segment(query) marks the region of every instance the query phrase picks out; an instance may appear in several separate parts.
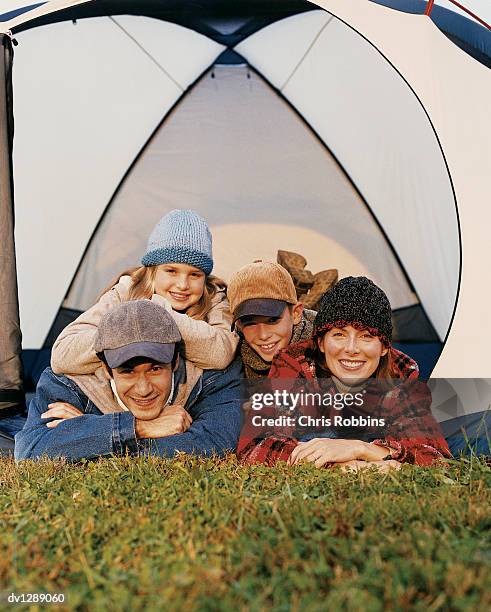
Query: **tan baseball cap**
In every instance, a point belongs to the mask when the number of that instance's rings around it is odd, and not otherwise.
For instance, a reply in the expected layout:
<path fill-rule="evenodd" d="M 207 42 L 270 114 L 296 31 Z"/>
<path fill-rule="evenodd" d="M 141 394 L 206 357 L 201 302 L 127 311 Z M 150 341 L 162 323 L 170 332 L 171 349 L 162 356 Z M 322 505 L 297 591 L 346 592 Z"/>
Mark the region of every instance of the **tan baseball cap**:
<path fill-rule="evenodd" d="M 228 284 L 227 294 L 234 323 L 237 319 L 247 316 L 261 316 L 280 317 L 287 304 L 294 304 L 298 302 L 293 280 L 287 270 L 277 263 L 258 260 L 241 268 L 232 275 Z"/>

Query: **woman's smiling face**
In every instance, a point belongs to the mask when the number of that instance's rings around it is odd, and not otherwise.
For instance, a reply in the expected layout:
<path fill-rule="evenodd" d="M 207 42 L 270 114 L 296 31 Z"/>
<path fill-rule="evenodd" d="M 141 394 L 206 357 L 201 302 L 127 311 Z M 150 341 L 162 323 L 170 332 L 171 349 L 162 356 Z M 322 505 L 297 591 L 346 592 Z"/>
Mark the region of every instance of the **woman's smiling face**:
<path fill-rule="evenodd" d="M 155 292 L 168 300 L 175 311 L 185 311 L 191 306 L 197 303 L 202 297 L 205 287 L 206 277 L 204 272 L 196 267 L 181 263 L 170 263 L 159 265 L 155 276 Z"/>
<path fill-rule="evenodd" d="M 332 374 L 341 380 L 351 379 L 360 382 L 369 378 L 376 371 L 382 357 L 387 354 L 388 350 L 381 342 L 379 338 L 370 334 L 367 330 L 359 330 L 349 325 L 342 328 L 333 328 L 317 340 L 320 351 L 325 355 L 325 364 Z"/>

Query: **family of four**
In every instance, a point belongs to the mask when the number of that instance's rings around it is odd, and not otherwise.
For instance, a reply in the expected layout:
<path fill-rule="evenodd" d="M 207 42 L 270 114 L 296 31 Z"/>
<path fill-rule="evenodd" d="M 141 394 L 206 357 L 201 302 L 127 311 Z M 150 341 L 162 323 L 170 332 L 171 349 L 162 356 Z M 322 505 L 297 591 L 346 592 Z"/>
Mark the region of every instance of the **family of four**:
<path fill-rule="evenodd" d="M 318 313 L 302 308 L 289 273 L 277 263 L 257 261 L 235 272 L 228 285 L 213 275 L 212 238 L 205 220 L 192 210 L 174 210 L 161 219 L 151 234 L 141 267 L 123 272 L 93 307 L 64 329 L 53 347 L 51 367 L 43 371 L 24 426 L 15 438 L 15 458 L 65 457 L 72 460 L 110 455 L 155 455 L 173 458 L 177 451 L 205 456 L 237 452 L 240 461 L 264 463 L 310 461 L 319 467 L 331 465 L 399 465 L 404 462 L 426 465 L 451 455 L 431 412 L 428 394 L 408 391 L 406 385 L 391 383 L 418 379 L 417 363 L 392 347 L 391 307 L 385 293 L 366 277 L 344 278 L 324 295 Z M 275 379 L 321 387 L 325 382 L 333 393 L 342 394 L 362 389 L 372 401 L 370 410 L 385 415 L 387 426 L 383 437 L 345 435 L 335 428 L 318 429 L 308 435 L 294 427 L 284 431 L 265 429 L 253 432 L 244 421 L 242 381 L 244 377 L 250 381 Z M 377 382 L 378 393 L 370 395 L 370 382 Z"/>

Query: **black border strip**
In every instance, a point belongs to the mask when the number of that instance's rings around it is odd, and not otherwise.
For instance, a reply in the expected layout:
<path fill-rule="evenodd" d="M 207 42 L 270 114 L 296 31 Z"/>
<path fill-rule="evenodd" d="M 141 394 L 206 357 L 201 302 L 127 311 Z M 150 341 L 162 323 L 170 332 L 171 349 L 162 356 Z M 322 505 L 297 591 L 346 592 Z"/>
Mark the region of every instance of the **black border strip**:
<path fill-rule="evenodd" d="M 26 21 L 13 28 L 14 33 L 48 24 L 69 20 L 111 15 L 141 15 L 175 23 L 196 31 L 224 45 L 232 47 L 259 30 L 281 19 L 312 10 L 327 10 L 315 4 L 315 0 L 223 0 L 209 0 L 205 3 L 201 0 L 139 0 L 93 0 L 84 4 L 53 10 L 49 13 Z M 469 55 L 487 67 L 491 67 L 491 57 L 489 53 L 489 44 L 483 39 L 482 26 L 470 17 L 436 4 L 431 14 L 432 21 L 451 41 Z M 422 15 L 426 7 L 426 0 L 369 0 L 374 3 L 397 12 Z M 10 11 L 0 16 L 0 21 L 5 21 L 5 15 L 9 15 L 9 20 L 46 3 L 46 1 Z M 220 32 L 219 22 L 227 19 L 243 21 L 233 32 L 226 34 Z"/>
<path fill-rule="evenodd" d="M 139 15 L 174 23 L 193 30 L 225 46 L 234 46 L 249 36 L 262 28 L 286 17 L 317 9 L 316 4 L 308 0 L 226 0 L 159 0 L 96 0 L 83 4 L 59 9 L 24 22 L 11 29 L 15 33 L 48 24 L 93 17 L 128 15 Z M 229 34 L 221 34 L 218 23 L 232 19 L 242 21 L 242 25 Z"/>
<path fill-rule="evenodd" d="M 13 19 L 43 5 L 47 3 L 48 0 L 40 2 L 9 10 L 7 12 L 0 14 L 0 22 L 4 23 Z"/>

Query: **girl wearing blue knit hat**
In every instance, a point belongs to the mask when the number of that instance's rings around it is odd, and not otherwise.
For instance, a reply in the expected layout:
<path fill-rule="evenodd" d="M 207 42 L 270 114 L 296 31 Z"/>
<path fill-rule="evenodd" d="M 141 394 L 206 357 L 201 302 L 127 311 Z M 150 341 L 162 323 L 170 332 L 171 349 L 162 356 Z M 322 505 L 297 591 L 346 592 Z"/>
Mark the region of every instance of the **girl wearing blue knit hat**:
<path fill-rule="evenodd" d="M 212 297 L 226 284 L 215 277 L 209 277 L 213 267 L 211 234 L 205 220 L 195 212 L 190 210 L 173 210 L 161 219 L 153 230 L 149 238 L 146 252 L 142 259 L 142 267 L 133 272 L 133 282 L 129 299 L 150 298 L 155 293 L 167 299 L 174 310 L 201 320 L 210 307 Z"/>
<path fill-rule="evenodd" d="M 205 220 L 193 210 L 172 210 L 160 220 L 151 233 L 141 266 L 122 273 L 94 306 L 80 316 L 63 330 L 53 346 L 51 366 L 55 373 L 82 374 L 92 373 L 101 365 L 93 348 L 93 343 L 99 321 L 110 308 L 124 301 L 138 299 L 149 299 L 166 308 L 174 317 L 184 342 L 187 360 L 204 369 L 223 369 L 231 363 L 235 354 L 238 338 L 231 330 L 232 319 L 227 302 L 225 282 L 211 275 L 213 266 L 211 233 Z"/>

